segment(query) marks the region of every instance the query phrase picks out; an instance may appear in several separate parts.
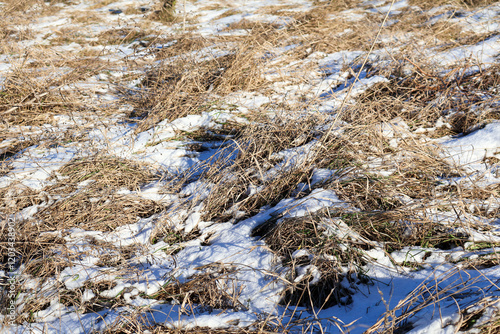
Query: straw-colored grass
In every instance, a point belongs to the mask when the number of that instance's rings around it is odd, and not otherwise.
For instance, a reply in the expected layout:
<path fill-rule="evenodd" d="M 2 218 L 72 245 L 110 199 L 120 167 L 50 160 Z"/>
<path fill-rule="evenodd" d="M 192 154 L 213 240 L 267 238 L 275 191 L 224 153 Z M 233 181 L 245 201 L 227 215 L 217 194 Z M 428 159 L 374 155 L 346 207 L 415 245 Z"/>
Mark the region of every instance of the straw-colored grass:
<path fill-rule="evenodd" d="M 208 196 L 187 196 L 170 206 L 138 196 L 143 186 L 162 181 L 163 174 L 146 165 L 111 156 L 99 155 L 71 161 L 50 176 L 53 183 L 40 191 L 15 183 L 0 189 L 0 217 L 4 220 L 28 208 L 38 211 L 30 219 L 16 221 L 18 238 L 16 248 L 22 281 L 34 277 L 41 283 L 36 287 L 20 284 L 18 290 L 28 302 L 16 322 L 35 321 L 36 312 L 46 309 L 54 299 L 85 314 L 128 305 L 122 295 L 110 299 L 99 294 L 117 284 L 110 281 L 90 281 L 80 288 L 69 290 L 59 283 L 57 296 L 42 293 L 41 286 L 77 261 L 81 255 L 66 244 L 67 230 L 77 228 L 105 233 L 147 217 L 156 217 L 151 243 L 162 241 L 169 245 L 164 252 L 173 258 L 191 240 L 202 239 L 202 246 L 210 245 L 210 238 L 197 228 L 184 232 L 181 224 L 195 208 L 201 208 L 202 221 L 236 223 L 286 199 L 299 199 L 320 187 L 333 191 L 347 204 L 343 209 L 326 208 L 299 218 L 273 217 L 253 230 L 252 237 L 261 237 L 275 256 L 285 287 L 279 303 L 292 309 L 298 306 L 314 310 L 350 304 L 359 284 L 372 284 L 362 268 L 372 260 L 365 251 L 380 248 L 392 260 L 391 253 L 409 246 L 431 249 L 464 248 L 470 238 L 463 228 L 493 229 L 486 223 L 473 223 L 470 216 L 491 220 L 499 218 L 499 185 L 483 186 L 464 170 L 446 163 L 431 139 L 449 135 L 467 135 L 500 118 L 498 94 L 500 70 L 497 65 L 471 72 L 474 62 L 452 67 L 447 74 L 417 55 L 426 46 L 437 52 L 463 45 L 472 45 L 494 36 L 465 31 L 455 22 L 430 23 L 430 17 L 449 10 L 461 14 L 496 3 L 490 0 L 410 0 L 411 7 L 391 17 L 390 26 L 381 28 L 383 39 L 375 40 L 384 16 L 362 10 L 372 8 L 369 3 L 354 0 L 314 1 L 312 9 L 298 14 L 292 5 L 264 7 L 259 13 L 288 16 L 287 22 L 262 23 L 241 19 L 222 30 L 244 29 L 247 35 L 206 37 L 190 32 L 190 26 L 161 39 L 154 37 L 150 19 L 173 25 L 184 19 L 174 14 L 172 0 L 161 3 L 135 27 L 124 25 L 89 37 L 77 27 L 58 29 L 48 46 L 32 49 L 24 61 L 12 61 L 12 71 L 7 74 L 0 90 L 0 176 L 7 174 L 16 155 L 30 145 L 61 146 L 66 139 L 84 141 L 84 130 L 68 129 L 68 137 L 43 139 L 21 132 L 21 126 L 59 125 L 55 115 L 72 115 L 96 110 L 98 115 L 116 112 L 116 106 L 89 105 L 86 94 L 71 87 L 97 74 L 119 67 L 98 59 L 104 52 L 87 49 L 76 55 L 61 57 L 51 49 L 72 42 L 90 46 L 132 44 L 135 40 L 147 57 L 122 60 L 124 79 L 110 79 L 109 84 L 116 88 L 131 120 L 138 123 L 137 133 L 156 127 L 159 122 L 215 110 L 227 95 L 240 91 L 255 91 L 274 98 L 279 90 L 263 77 L 267 72 L 296 62 L 290 82 L 315 83 L 323 70 L 309 57 L 313 52 L 368 51 L 372 47 L 393 50 L 383 64 L 369 60 L 361 73 L 359 59 L 343 68 L 351 81 L 358 73 L 385 76 L 390 82 L 375 85 L 349 102 L 336 115 L 320 114 L 315 109 L 323 100 L 310 98 L 314 93 L 279 103 L 272 102 L 246 114 L 248 125 L 229 122 L 217 129 L 203 128 L 191 132 L 179 131 L 172 140 L 185 140 L 184 147 L 194 152 L 205 152 L 208 144 L 222 141 L 220 156 L 176 176 L 169 175 L 162 190 L 174 195 L 193 180 L 201 180 L 211 187 Z M 236 273 L 231 265 L 215 264 L 181 282 L 173 279 L 154 295 L 141 297 L 180 304 L 184 314 L 246 310 L 239 296 L 243 286 L 234 279 Z M 448 287 L 434 288 L 455 274 L 499 266 L 495 243 L 474 244 L 467 251 L 482 250 L 482 256 L 460 259 L 452 271 L 420 286 L 394 309 L 389 309 L 367 333 L 402 333 L 412 328 L 411 318 L 417 311 L 451 296 L 460 304 L 460 294 L 474 288 L 475 280 L 456 281 Z M 36 32 L 24 27 L 31 17 L 53 14 L 61 7 L 36 0 L 7 0 L 2 8 L 0 28 L 2 54 L 22 54 L 21 42 L 34 38 Z M 132 263 L 141 249 L 138 245 L 123 247 L 87 237 L 88 254 L 99 251 L 97 267 L 141 275 Z M 145 309 L 132 312 L 103 332 L 108 333 L 188 333 L 183 329 L 143 322 Z M 460 311 L 462 331 L 480 327 L 483 333 L 495 333 L 500 326 L 497 316 L 486 325 L 477 323 L 490 303 L 480 298 Z M 203 327 L 191 330 L 202 333 L 286 333 L 289 329 L 262 315 L 263 320 L 247 328 L 210 329 Z M 78 11 L 69 16 L 75 24 L 88 25 L 101 22 L 101 15 Z M 6 270 L 7 228 L 2 224 L 0 232 L 1 269 Z M 333 170 L 330 179 L 311 186 L 312 175 L 319 167 Z M 428 213 L 428 209 L 457 216 L 453 223 L 437 221 Z M 380 130 L 395 121 L 408 125 L 387 136 Z M 420 270 L 424 264 L 393 261 L 393 266 Z M 362 19 L 354 21 L 341 11 L 357 8 Z M 491 156 L 483 162 L 488 169 L 498 167 L 499 160 Z M 295 45 L 274 62 L 275 49 Z M 93 10 L 113 4 L 113 0 L 94 1 Z M 451 182 L 462 176 L 472 177 L 469 185 Z M 90 290 L 96 296 L 82 303 L 83 291 Z M 445 3 L 451 5 L 431 15 L 428 10 Z M 240 13 L 236 7 L 223 13 L 218 19 Z M 348 238 L 335 232 L 342 228 L 351 232 Z M 131 79 L 140 79 L 135 88 L 130 86 Z M 3 293 L 0 307 L 8 303 Z M 126 13 L 139 13 L 136 7 Z M 173 217 L 180 221 L 174 228 Z"/>

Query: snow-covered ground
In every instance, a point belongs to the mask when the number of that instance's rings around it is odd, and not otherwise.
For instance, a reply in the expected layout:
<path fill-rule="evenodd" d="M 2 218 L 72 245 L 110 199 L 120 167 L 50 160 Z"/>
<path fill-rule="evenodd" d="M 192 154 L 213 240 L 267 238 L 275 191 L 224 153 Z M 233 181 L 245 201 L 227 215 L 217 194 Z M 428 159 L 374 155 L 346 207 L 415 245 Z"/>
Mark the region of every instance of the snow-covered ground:
<path fill-rule="evenodd" d="M 219 0 L 177 1 L 174 22 L 155 20 L 151 1 L 109 1 L 79 0 L 49 3 L 39 2 L 22 10 L 7 10 L 14 2 L 5 2 L 2 33 L 5 38 L 0 56 L 0 151 L 1 157 L 0 184 L 2 231 L 2 333 L 95 333 L 134 322 L 151 329 L 160 324 L 172 329 L 198 331 L 204 328 L 265 330 L 278 332 L 337 333 L 383 332 L 384 328 L 398 328 L 400 333 L 433 333 L 480 332 L 482 325 L 497 319 L 500 306 L 500 271 L 498 249 L 500 242 L 500 122 L 499 79 L 476 95 L 469 110 L 440 109 L 441 115 L 425 125 L 400 116 L 363 126 L 386 147 L 378 153 L 375 143 L 359 155 L 368 159 L 343 168 L 319 164 L 328 137 L 347 138 L 356 120 L 343 119 L 346 108 L 355 108 L 358 98 L 376 86 L 393 84 L 395 63 L 408 60 L 400 71 L 409 77 L 423 75 L 433 67 L 432 82 L 446 82 L 455 76 L 485 78 L 479 74 L 500 65 L 500 5 L 419 7 L 418 1 L 347 1 L 349 6 L 327 1 L 297 0 Z M 433 191 L 425 196 L 409 196 L 403 191 L 391 199 L 401 204 L 391 209 L 412 221 L 399 220 L 395 223 L 408 226 L 402 236 L 406 237 L 421 224 L 438 224 L 446 237 L 461 239 L 441 247 L 434 242 L 388 247 L 390 237 L 372 240 L 348 222 L 349 217 L 370 212 L 333 185 L 361 179 L 369 181 L 397 178 L 396 190 L 409 186 L 402 165 L 410 155 L 417 161 L 439 161 L 455 172 L 410 179 L 433 183 Z M 144 83 L 147 74 L 184 65 L 186 82 L 194 81 L 188 72 L 207 62 L 221 61 L 217 71 L 226 72 L 224 60 L 245 55 L 243 46 L 252 38 L 258 74 L 242 72 L 236 76 L 257 76 L 258 85 L 222 91 L 217 80 L 208 83 L 202 107 L 171 118 L 168 113 L 145 126 L 138 105 L 130 101 L 149 89 Z M 318 119 L 310 134 L 261 159 L 256 154 L 248 161 L 256 166 L 246 177 L 257 182 L 245 185 L 243 201 L 235 200 L 231 181 L 241 169 L 233 166 L 252 143 L 227 130 L 255 127 L 255 137 L 264 136 L 265 125 L 312 116 Z M 317 253 L 301 245 L 286 262 L 257 230 L 268 222 L 277 225 L 321 215 L 320 238 L 346 241 L 338 250 L 363 253 L 356 269 L 324 250 Z M 324 273 L 314 260 L 320 257 L 337 264 L 339 281 L 334 288 L 342 291 L 339 301 L 325 307 L 283 303 L 283 292 L 294 282 L 322 288 Z M 248 200 L 267 193 L 271 183 L 300 165 L 311 168 L 306 180 L 298 181 L 295 190 L 251 208 Z M 131 184 L 131 174 L 115 181 L 122 163 L 80 174 L 78 161 L 98 164 L 102 156 L 130 162 L 133 169 L 154 171 L 150 179 Z M 489 108 L 488 117 L 466 127 L 462 133 L 438 132 L 452 128 L 453 113 L 481 114 L 481 108 Z M 446 34 L 423 38 L 421 31 L 441 24 L 460 33 L 454 44 L 438 40 Z M 441 107 L 450 95 L 439 95 L 420 109 Z M 209 212 L 209 202 L 218 200 L 228 198 L 220 213 Z M 16 82 L 26 86 L 21 100 L 9 89 Z M 203 43 L 200 48 L 171 50 L 188 41 Z M 323 30 L 331 35 L 331 45 L 314 41 Z M 328 13 L 316 28 L 306 23 L 324 11 Z M 411 28 L 402 34 L 400 25 L 414 15 L 426 20 L 404 23 Z M 36 81 L 49 82 L 41 92 L 28 85 Z M 87 202 L 77 211 L 73 210 L 78 195 Z M 358 37 L 364 29 L 374 29 L 370 38 Z M 208 170 L 215 165 L 221 171 L 211 179 Z M 459 84 L 448 91 L 474 91 Z M 105 216 L 92 213 L 102 207 L 110 212 Z M 132 203 L 113 208 L 114 200 Z M 206 293 L 188 282 L 206 285 Z M 487 75 L 500 78 L 498 67 Z M 209 139 L 199 139 L 197 133 L 211 134 Z M 74 104 L 70 112 L 58 106 Z M 149 214 L 133 210 L 142 205 Z M 224 301 L 212 305 L 205 298 Z M 398 57 L 408 49 L 412 56 Z M 182 93 L 184 85 L 170 93 Z M 161 102 L 150 109 L 161 110 Z M 376 215 L 386 210 L 371 210 Z"/>

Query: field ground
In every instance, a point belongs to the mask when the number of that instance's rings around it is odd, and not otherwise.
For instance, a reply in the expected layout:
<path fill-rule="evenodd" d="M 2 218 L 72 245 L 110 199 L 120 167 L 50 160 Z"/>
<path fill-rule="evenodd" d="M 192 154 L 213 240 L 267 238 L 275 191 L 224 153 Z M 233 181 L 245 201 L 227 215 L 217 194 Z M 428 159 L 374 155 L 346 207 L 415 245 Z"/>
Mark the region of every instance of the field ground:
<path fill-rule="evenodd" d="M 500 2 L 488 0 L 287 0 L 178 0 L 174 6 L 142 0 L 5 0 L 0 5 L 0 264 L 2 333 L 378 333 L 500 333 Z"/>

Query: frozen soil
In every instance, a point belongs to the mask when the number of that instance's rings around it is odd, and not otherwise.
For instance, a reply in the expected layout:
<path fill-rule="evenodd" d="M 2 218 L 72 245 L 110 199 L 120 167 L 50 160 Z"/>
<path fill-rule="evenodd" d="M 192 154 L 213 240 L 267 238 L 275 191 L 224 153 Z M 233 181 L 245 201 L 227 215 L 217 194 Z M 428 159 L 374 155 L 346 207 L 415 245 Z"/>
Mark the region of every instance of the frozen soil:
<path fill-rule="evenodd" d="M 500 331 L 500 25 L 500 3 L 486 0 L 313 1 L 179 0 L 174 7 L 148 1 L 80 0 L 58 1 L 6 0 L 0 4 L 0 261 L 2 333 L 466 333 L 496 333 Z"/>

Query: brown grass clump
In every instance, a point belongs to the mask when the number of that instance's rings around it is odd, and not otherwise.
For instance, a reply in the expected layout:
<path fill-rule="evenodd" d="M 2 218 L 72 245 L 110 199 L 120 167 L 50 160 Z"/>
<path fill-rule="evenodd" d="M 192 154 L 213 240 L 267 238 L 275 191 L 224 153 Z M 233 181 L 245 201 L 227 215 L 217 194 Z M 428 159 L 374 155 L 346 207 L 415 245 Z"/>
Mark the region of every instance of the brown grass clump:
<path fill-rule="evenodd" d="M 54 234 L 40 234 L 40 231 L 32 227 L 30 223 L 15 221 L 16 233 L 15 251 L 19 257 L 19 263 L 26 265 L 25 272 L 33 276 L 43 278 L 51 276 L 57 271 L 67 265 L 68 260 L 63 257 L 53 257 L 58 253 L 65 253 L 65 240 Z M 7 264 L 8 234 L 7 226 L 2 226 L 0 237 L 0 248 L 2 256 L 2 263 L 5 268 Z"/>
<path fill-rule="evenodd" d="M 159 179 L 158 175 L 136 163 L 113 157 L 97 157 L 78 159 L 71 162 L 59 170 L 59 174 L 69 179 L 48 188 L 44 191 L 63 197 L 37 215 L 48 229 L 57 229 L 75 227 L 105 231 L 110 231 L 117 227 L 135 222 L 139 218 L 148 217 L 163 210 L 163 206 L 151 200 L 147 200 L 135 195 L 119 195 L 115 192 L 123 187 L 133 191 L 138 191 L 140 186 Z M 78 184 L 84 181 L 90 181 L 89 185 L 82 189 L 77 189 Z"/>
<path fill-rule="evenodd" d="M 139 197 L 114 195 L 90 192 L 82 192 L 61 200 L 57 202 L 49 208 L 40 213 L 39 218 L 43 219 L 44 224 L 47 229 L 53 229 L 77 227 L 89 230 L 106 231 L 111 231 L 120 226 L 130 224 L 136 222 L 138 218 L 145 218 L 150 216 L 163 210 L 162 206 L 151 200 L 143 199 Z M 94 201 L 96 194 L 102 196 L 96 201 Z"/>
<path fill-rule="evenodd" d="M 276 23 L 261 22 L 257 21 L 258 22 L 249 21 L 243 18 L 240 21 L 229 24 L 226 30 L 245 30 L 249 33 L 249 37 L 253 42 L 260 43 L 274 43 L 281 34 L 279 30 L 283 26 Z"/>
<path fill-rule="evenodd" d="M 113 29 L 107 30 L 103 32 L 98 35 L 99 41 L 96 45 L 106 45 L 125 44 L 129 44 L 138 39 L 144 38 L 148 34 L 145 32 L 137 29 L 131 28 L 122 28 L 118 29 Z"/>
<path fill-rule="evenodd" d="M 41 234 L 39 230 L 31 224 L 27 222 L 19 221 L 14 220 L 16 240 L 14 246 L 16 263 L 9 263 L 19 270 L 15 278 L 15 292 L 16 298 L 23 298 L 26 303 L 23 308 L 23 312 L 16 312 L 16 317 L 13 323 L 20 324 L 26 321 L 33 321 L 33 314 L 49 306 L 50 298 L 47 294 L 40 294 L 38 291 L 48 278 L 53 276 L 60 272 L 78 258 L 79 254 L 72 254 L 66 246 L 65 240 L 58 235 L 49 233 Z M 8 265 L 8 260 L 13 257 L 8 258 L 9 250 L 13 248 L 10 245 L 7 224 L 1 226 L 0 235 L 0 239 L 1 269 L 8 273 L 11 269 Z M 0 295 L 0 307 L 6 311 L 11 299 L 8 294 L 12 292 L 2 288 Z M 33 278 L 37 279 L 37 286 L 33 286 L 33 281 L 30 281 L 29 287 L 26 287 L 25 281 Z M 4 219 L 5 221 L 11 222 L 11 220 Z M 23 296 L 19 295 L 22 293 L 26 294 Z"/>
<path fill-rule="evenodd" d="M 185 283 L 175 282 L 171 282 L 164 286 L 161 290 L 150 297 L 158 300 L 175 301 L 182 304 L 182 311 L 187 314 L 194 314 L 196 308 L 200 307 L 205 310 L 212 311 L 216 309 L 223 310 L 237 310 L 245 307 L 238 301 L 239 293 L 240 292 L 231 277 L 231 271 L 225 268 L 214 271 L 209 271 L 201 274 L 197 274 L 188 279 Z"/>
<path fill-rule="evenodd" d="M 390 210 L 404 205 L 404 199 L 409 197 L 415 199 L 423 199 L 433 195 L 435 181 L 431 179 L 408 178 L 403 175 L 399 175 L 387 177 L 372 176 L 366 175 L 346 180 L 336 183 L 335 191 L 339 195 L 341 199 L 345 200 L 364 211 L 369 210 Z"/>
<path fill-rule="evenodd" d="M 33 205 L 39 204 L 42 202 L 43 198 L 39 193 L 24 185 L 20 183 L 14 183 L 4 188 L 0 188 L 0 198 L 2 199 L 0 202 L 0 212 L 5 214 L 6 213 L 10 214 L 21 211 L 23 209 Z"/>
<path fill-rule="evenodd" d="M 402 208 L 402 210 L 365 212 L 357 212 L 347 213 L 341 216 L 343 221 L 354 230 L 367 239 L 384 243 L 387 250 L 390 252 L 401 249 L 406 246 L 418 246 L 428 248 L 450 249 L 459 246 L 463 246 L 468 239 L 467 235 L 460 232 L 456 232 L 450 227 L 446 227 L 430 219 L 426 218 L 417 212 L 412 212 L 407 209 Z"/>
<path fill-rule="evenodd" d="M 124 187 L 132 191 L 136 191 L 144 184 L 159 180 L 159 174 L 147 166 L 131 161 L 111 156 L 95 156 L 93 157 L 78 159 L 72 161 L 58 170 L 58 174 L 65 178 L 65 185 L 71 184 L 75 185 L 81 182 L 91 179 L 96 182 L 92 184 L 99 190 L 106 188 L 112 188 L 114 189 Z"/>
<path fill-rule="evenodd" d="M 500 332 L 500 314 L 497 313 L 496 316 L 485 324 L 481 325 L 480 328 L 481 329 L 480 334 L 496 334 Z"/>
<path fill-rule="evenodd" d="M 38 0 L 9 0 L 5 1 L 5 5 L 1 10 L 5 10 L 5 14 L 10 13 L 8 14 L 12 14 L 18 12 L 25 12 L 31 9 L 35 6 L 42 6 L 42 7 L 46 4 L 42 1 Z"/>
<path fill-rule="evenodd" d="M 474 8 L 475 7 L 487 6 L 497 2 L 496 0 L 410 0 L 410 5 L 414 6 L 418 6 L 426 10 L 445 5 L 452 5 L 458 7 Z"/>
<path fill-rule="evenodd" d="M 316 134 L 315 127 L 317 121 L 314 117 L 294 120 L 276 117 L 273 122 L 246 127 L 241 135 L 236 141 L 237 157 L 231 165 L 226 167 L 227 161 L 220 161 L 223 168 L 213 167 L 205 177 L 215 183 L 216 185 L 205 202 L 204 208 L 205 214 L 203 219 L 209 220 L 214 219 L 225 221 L 235 217 L 235 215 L 246 216 L 254 214 L 264 205 L 275 205 L 282 199 L 290 196 L 300 182 L 308 182 L 311 171 L 311 166 L 289 164 L 287 159 L 276 154 L 284 150 L 304 145 L 311 141 Z M 284 166 L 267 177 L 265 176 L 271 168 L 280 163 Z M 260 190 L 252 193 L 252 189 L 257 189 L 259 186 Z"/>
<path fill-rule="evenodd" d="M 59 302 L 68 307 L 72 306 L 77 308 L 80 313 L 98 312 L 105 309 L 112 309 L 127 305 L 123 299 L 123 292 L 114 298 L 110 298 L 101 296 L 101 292 L 114 288 L 118 284 L 114 281 L 105 281 L 95 282 L 87 281 L 83 287 L 71 290 L 62 290 L 59 295 Z M 82 303 L 82 295 L 86 290 L 90 290 L 95 296 L 89 300 Z"/>
<path fill-rule="evenodd" d="M 449 119 L 454 133 L 463 133 L 483 120 L 500 118 L 496 109 L 490 107 L 498 98 L 493 91 L 499 82 L 499 68 L 495 66 L 472 74 L 467 74 L 467 68 L 458 68 L 443 77 L 433 72 L 432 68 L 416 66 L 412 72 L 407 74 L 402 72 L 405 65 L 394 69 L 387 75 L 391 78 L 389 83 L 378 84 L 364 93 L 359 99 L 361 106 L 367 110 L 362 113 L 368 117 L 363 120 L 368 124 L 372 122 L 386 121 L 399 116 L 415 125 L 433 126 L 439 117 L 444 116 Z M 349 121 L 355 121 L 360 118 L 358 108 L 353 108 L 351 113 L 345 113 L 345 119 Z M 414 63 L 410 60 L 407 64 L 413 68 Z"/>
<path fill-rule="evenodd" d="M 304 306 L 314 308 L 327 308 L 339 304 L 350 304 L 352 291 L 341 284 L 342 280 L 347 279 L 351 280 L 354 276 L 343 272 L 342 266 L 359 267 L 364 263 L 361 253 L 352 242 L 327 233 L 328 218 L 319 215 L 314 215 L 310 217 L 285 219 L 272 228 L 267 232 L 263 230 L 253 233 L 263 233 L 267 244 L 282 260 L 283 265 L 291 267 L 287 280 L 292 283 L 286 288 L 280 303 L 285 305 Z M 304 277 L 299 277 L 299 268 L 303 271 L 306 266 L 311 266 L 319 271 L 320 277 L 312 282 L 315 274 L 310 270 Z M 294 258 L 292 254 L 298 250 L 306 251 L 311 255 Z"/>
<path fill-rule="evenodd" d="M 147 73 L 141 85 L 141 90 L 137 92 L 129 92 L 125 97 L 134 105 L 135 109 L 131 116 L 140 116 L 142 120 L 137 131 L 142 131 L 165 119 L 171 120 L 191 114 L 199 114 L 211 93 L 224 95 L 237 90 L 252 90 L 263 85 L 263 80 L 260 76 L 260 71 L 258 53 L 250 47 L 242 46 L 240 49 L 234 50 L 229 54 L 221 57 L 200 61 L 186 57 L 181 57 L 173 62 L 165 61 Z"/>
<path fill-rule="evenodd" d="M 32 145 L 37 141 L 28 139 L 22 140 L 15 138 L 18 134 L 14 133 L 8 133 L 5 130 L 0 136 L 0 176 L 7 172 L 8 172 L 8 164 L 7 160 L 12 157 L 19 152 Z M 3 127 L 0 126 L 1 131 Z"/>
<path fill-rule="evenodd" d="M 191 52 L 198 51 L 215 43 L 215 41 L 203 36 L 198 36 L 194 34 L 190 33 L 186 33 L 179 36 L 172 37 L 167 39 L 159 39 L 154 42 L 163 46 L 156 54 L 156 60 L 164 59 L 172 57 Z"/>
<path fill-rule="evenodd" d="M 97 240 L 91 240 L 91 244 L 93 248 L 99 249 L 100 256 L 100 260 L 96 264 L 97 266 L 104 267 L 115 267 L 124 268 L 129 267 L 129 260 L 133 258 L 136 253 L 140 251 L 136 245 L 126 246 L 117 246 L 110 243 Z"/>
<path fill-rule="evenodd" d="M 77 100 L 75 96 L 64 88 L 65 86 L 85 79 L 96 72 L 101 65 L 97 62 L 91 62 L 84 66 L 78 67 L 66 73 L 58 75 L 53 75 L 53 68 L 50 69 L 46 68 L 41 71 L 36 69 L 31 69 L 26 66 L 12 69 L 14 70 L 7 75 L 0 92 L 0 113 L 4 122 L 11 125 L 38 125 L 50 123 L 53 116 L 60 114 L 67 114 L 78 110 L 82 108 L 82 102 Z"/>
<path fill-rule="evenodd" d="M 244 328 L 237 326 L 235 321 L 234 326 L 227 328 L 219 328 L 215 329 L 207 327 L 195 327 L 191 329 L 174 328 L 170 328 L 164 325 L 158 324 L 152 326 L 144 325 L 141 321 L 134 322 L 128 321 L 126 325 L 122 324 L 116 326 L 108 327 L 101 333 L 106 334 L 130 334 L 139 333 L 147 331 L 152 334 L 188 334 L 192 333 L 209 334 L 261 334 L 280 333 L 285 334 L 291 332 L 288 330 L 281 327 L 283 326 L 272 326 L 265 321 L 259 322 L 251 326 Z"/>

